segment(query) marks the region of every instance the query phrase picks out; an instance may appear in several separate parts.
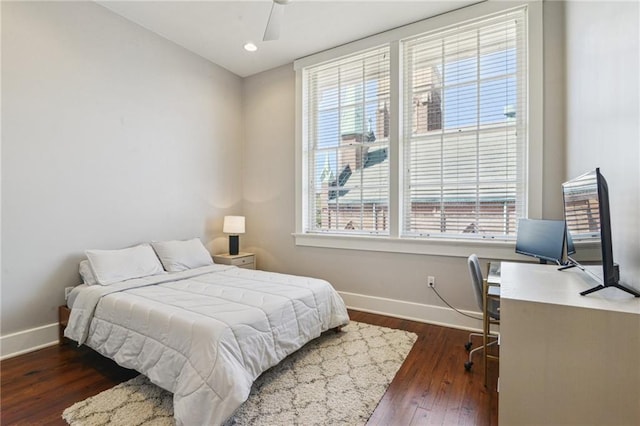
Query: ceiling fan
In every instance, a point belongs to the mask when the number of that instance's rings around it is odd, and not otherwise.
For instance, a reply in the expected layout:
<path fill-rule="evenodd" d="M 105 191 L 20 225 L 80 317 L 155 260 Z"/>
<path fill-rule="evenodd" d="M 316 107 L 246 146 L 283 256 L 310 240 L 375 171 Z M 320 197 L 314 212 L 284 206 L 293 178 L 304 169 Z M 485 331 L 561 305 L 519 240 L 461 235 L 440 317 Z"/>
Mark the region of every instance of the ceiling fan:
<path fill-rule="evenodd" d="M 279 37 L 282 24 L 282 20 L 284 12 L 284 8 L 291 0 L 272 0 L 272 6 L 263 37 L 263 41 L 277 40 Z"/>

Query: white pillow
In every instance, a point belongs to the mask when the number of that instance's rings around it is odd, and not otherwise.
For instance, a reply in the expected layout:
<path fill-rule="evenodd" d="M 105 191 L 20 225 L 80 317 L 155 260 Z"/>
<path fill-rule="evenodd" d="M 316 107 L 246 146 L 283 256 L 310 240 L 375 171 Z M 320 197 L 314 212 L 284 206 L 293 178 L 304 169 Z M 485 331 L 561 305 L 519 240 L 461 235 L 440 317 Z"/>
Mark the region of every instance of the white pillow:
<path fill-rule="evenodd" d="M 175 241 L 153 242 L 151 243 L 165 270 L 171 272 L 176 272 L 213 264 L 212 256 L 197 237 L 193 239 L 184 241 Z"/>
<path fill-rule="evenodd" d="M 164 273 L 162 266 L 152 247 L 148 244 L 142 244 L 134 247 L 117 250 L 87 250 L 85 253 L 89 261 L 94 276 L 98 284 L 103 285 L 108 285 L 117 282 L 137 278 Z"/>
<path fill-rule="evenodd" d="M 98 284 L 94 276 L 90 265 L 88 260 L 81 260 L 79 267 L 79 273 L 81 276 L 84 284 L 89 285 L 93 285 Z"/>

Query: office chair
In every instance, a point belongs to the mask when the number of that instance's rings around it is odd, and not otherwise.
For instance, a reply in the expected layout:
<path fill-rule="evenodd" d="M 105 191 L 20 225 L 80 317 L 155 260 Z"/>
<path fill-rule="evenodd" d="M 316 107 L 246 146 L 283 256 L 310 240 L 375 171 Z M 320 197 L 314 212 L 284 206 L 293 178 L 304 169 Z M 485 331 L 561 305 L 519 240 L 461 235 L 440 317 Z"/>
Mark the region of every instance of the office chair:
<path fill-rule="evenodd" d="M 483 349 L 484 344 L 472 350 L 472 337 L 482 337 L 484 343 L 485 333 L 488 339 L 493 340 L 487 344 L 487 347 L 498 343 L 498 334 L 489 331 L 489 324 L 499 324 L 500 314 L 500 301 L 495 299 L 487 299 L 486 313 L 484 303 L 484 282 L 477 254 L 473 254 L 468 257 L 468 265 L 471 277 L 471 283 L 478 306 L 483 312 L 483 334 L 477 333 L 470 333 L 469 340 L 465 345 L 465 349 L 470 352 L 468 360 L 464 365 L 465 371 L 470 371 L 473 365 L 472 357 L 474 353 Z M 485 387 L 486 385 L 487 359 L 485 354 Z M 486 314 L 489 318 L 484 318 Z"/>

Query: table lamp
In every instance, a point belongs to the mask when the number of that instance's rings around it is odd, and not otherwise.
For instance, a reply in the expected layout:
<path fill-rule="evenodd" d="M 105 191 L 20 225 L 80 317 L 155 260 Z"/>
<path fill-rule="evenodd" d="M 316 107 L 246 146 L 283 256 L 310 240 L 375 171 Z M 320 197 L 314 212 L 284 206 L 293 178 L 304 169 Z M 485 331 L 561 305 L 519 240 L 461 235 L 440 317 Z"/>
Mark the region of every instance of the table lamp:
<path fill-rule="evenodd" d="M 239 234 L 245 233 L 245 216 L 225 216 L 223 224 L 223 232 L 229 234 L 229 255 L 237 255 L 239 252 Z"/>

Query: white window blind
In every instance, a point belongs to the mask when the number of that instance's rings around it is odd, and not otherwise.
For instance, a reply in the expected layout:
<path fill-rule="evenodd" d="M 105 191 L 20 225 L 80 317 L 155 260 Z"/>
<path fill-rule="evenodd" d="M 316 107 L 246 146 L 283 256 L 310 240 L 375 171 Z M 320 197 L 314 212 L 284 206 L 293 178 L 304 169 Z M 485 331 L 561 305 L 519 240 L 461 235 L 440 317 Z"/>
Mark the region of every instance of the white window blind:
<path fill-rule="evenodd" d="M 308 183 L 306 232 L 316 232 L 373 233 L 388 234 L 389 180 L 389 114 L 390 64 L 388 47 L 383 47 L 305 69 L 304 78 L 306 112 L 304 120 Z"/>
<path fill-rule="evenodd" d="M 526 11 L 519 10 L 469 23 L 447 30 L 402 41 L 404 70 L 403 81 L 403 139 L 404 161 L 403 218 L 402 232 L 404 236 L 425 236 L 503 238 L 515 235 L 517 218 L 526 216 L 527 116 Z"/>

